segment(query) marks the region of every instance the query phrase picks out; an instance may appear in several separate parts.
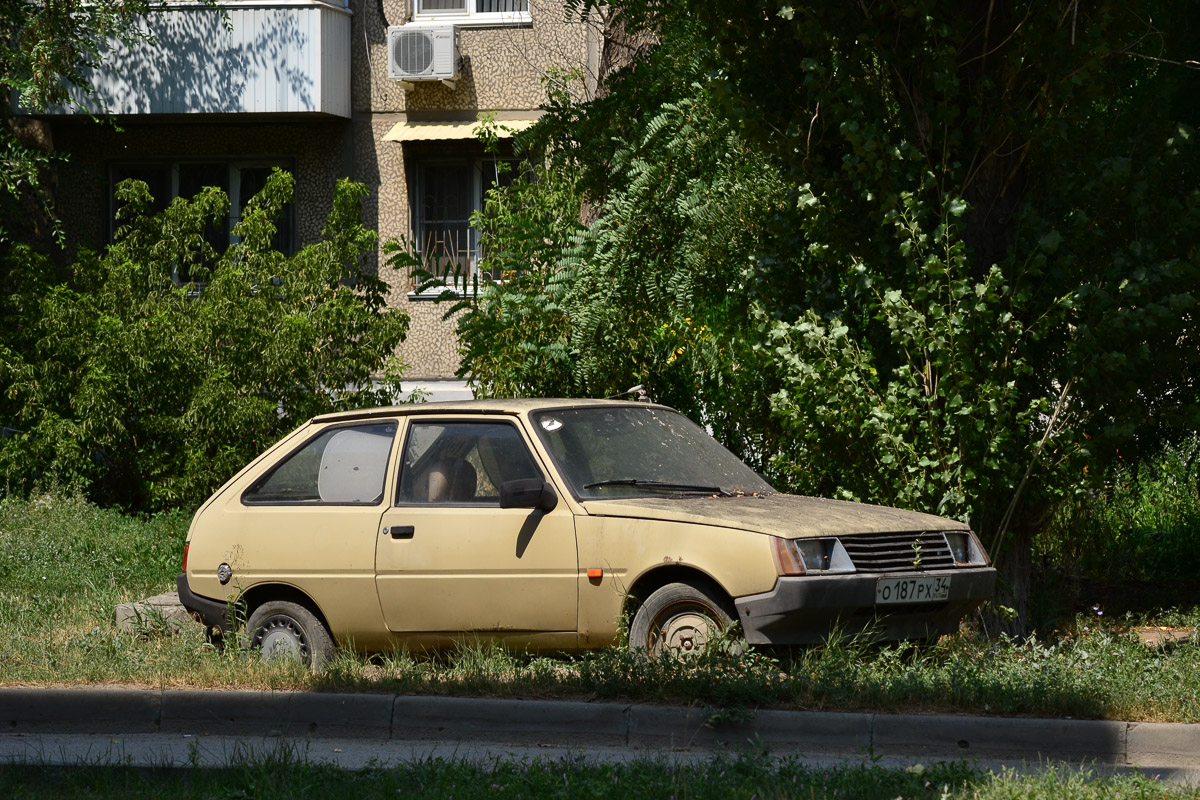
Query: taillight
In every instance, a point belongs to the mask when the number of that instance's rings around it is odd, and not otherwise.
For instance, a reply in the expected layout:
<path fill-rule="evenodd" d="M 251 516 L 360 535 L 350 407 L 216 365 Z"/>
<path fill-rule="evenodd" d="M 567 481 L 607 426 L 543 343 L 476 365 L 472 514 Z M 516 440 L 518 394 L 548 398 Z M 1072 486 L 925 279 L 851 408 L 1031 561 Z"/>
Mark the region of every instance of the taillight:
<path fill-rule="evenodd" d="M 186 573 L 187 571 L 188 555 L 189 545 L 185 543 L 185 547 L 183 552 L 181 572 Z"/>

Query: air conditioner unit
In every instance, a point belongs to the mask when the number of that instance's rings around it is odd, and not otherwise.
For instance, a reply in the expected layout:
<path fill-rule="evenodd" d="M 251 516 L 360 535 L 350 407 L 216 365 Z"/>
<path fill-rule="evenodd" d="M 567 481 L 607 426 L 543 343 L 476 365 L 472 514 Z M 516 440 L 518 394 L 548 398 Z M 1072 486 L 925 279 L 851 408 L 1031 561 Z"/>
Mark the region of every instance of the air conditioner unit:
<path fill-rule="evenodd" d="M 388 78 L 406 83 L 416 81 L 454 81 L 458 76 L 460 58 L 458 29 L 454 26 L 418 27 L 410 26 L 392 26 L 388 28 Z"/>

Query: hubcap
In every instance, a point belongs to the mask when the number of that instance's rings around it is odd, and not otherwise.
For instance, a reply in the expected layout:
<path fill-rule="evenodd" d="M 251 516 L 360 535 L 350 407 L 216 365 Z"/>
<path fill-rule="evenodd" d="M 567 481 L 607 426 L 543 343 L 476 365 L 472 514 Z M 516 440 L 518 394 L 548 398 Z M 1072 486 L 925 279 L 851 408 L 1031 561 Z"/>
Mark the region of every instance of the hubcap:
<path fill-rule="evenodd" d="M 704 610 L 693 608 L 668 610 L 652 630 L 652 640 L 649 644 L 649 651 L 656 654 L 665 650 L 677 654 L 682 655 L 701 652 L 711 639 L 715 622 Z"/>
<path fill-rule="evenodd" d="M 263 659 L 269 661 L 277 659 L 308 664 L 310 656 L 307 640 L 301 627 L 290 617 L 276 615 L 267 619 L 256 634 L 255 643 L 261 650 Z"/>

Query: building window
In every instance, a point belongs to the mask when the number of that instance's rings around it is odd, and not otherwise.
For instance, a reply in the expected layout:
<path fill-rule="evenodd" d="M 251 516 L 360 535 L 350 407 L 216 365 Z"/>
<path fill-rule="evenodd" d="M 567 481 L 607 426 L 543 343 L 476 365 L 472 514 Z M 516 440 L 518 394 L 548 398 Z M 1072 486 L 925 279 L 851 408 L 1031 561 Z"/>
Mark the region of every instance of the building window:
<path fill-rule="evenodd" d="M 480 24 L 528 23 L 531 19 L 528 0 L 416 0 L 414 19 L 422 21 L 428 20 L 452 22 L 462 25 Z"/>
<path fill-rule="evenodd" d="M 506 187 L 512 183 L 516 166 L 514 162 L 491 159 L 433 159 L 416 162 L 412 206 L 414 226 L 414 242 L 424 270 L 431 275 L 464 291 L 472 286 L 476 278 L 487 280 L 493 277 L 479 274 L 480 247 L 479 233 L 471 224 L 472 216 L 483 207 L 486 192 L 494 186 Z M 415 275 L 411 287 L 416 288 L 421 282 Z"/>
<path fill-rule="evenodd" d="M 263 188 L 273 168 L 291 169 L 291 164 L 281 161 L 157 161 L 112 165 L 110 172 L 112 192 L 110 196 L 110 240 L 121 223 L 117 219 L 119 204 L 115 194 L 117 184 L 130 178 L 145 181 L 154 200 L 152 212 L 162 211 L 174 197 L 193 198 L 205 187 L 213 186 L 222 189 L 230 199 L 229 217 L 206 226 L 204 238 L 215 251 L 222 254 L 236 239 L 232 232 L 252 197 Z M 273 241 L 273 248 L 289 256 L 295 252 L 293 203 L 288 203 L 285 207 L 280 219 L 276 221 L 277 231 Z M 187 275 L 181 274 L 176 277 L 182 283 L 190 282 Z"/>

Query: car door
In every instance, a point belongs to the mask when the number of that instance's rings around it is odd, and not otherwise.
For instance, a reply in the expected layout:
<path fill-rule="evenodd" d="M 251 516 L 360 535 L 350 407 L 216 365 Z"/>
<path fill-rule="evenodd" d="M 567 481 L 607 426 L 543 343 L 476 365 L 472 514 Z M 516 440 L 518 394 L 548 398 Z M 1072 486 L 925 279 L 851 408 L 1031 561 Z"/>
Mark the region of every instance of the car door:
<path fill-rule="evenodd" d="M 507 419 L 415 419 L 407 424 L 394 504 L 384 512 L 376 556 L 376 582 L 383 615 L 390 630 L 400 633 L 516 633 L 575 632 L 577 623 L 578 565 L 573 515 L 564 502 L 548 513 L 538 509 L 501 509 L 498 501 L 501 482 L 545 476 L 516 423 Z"/>

